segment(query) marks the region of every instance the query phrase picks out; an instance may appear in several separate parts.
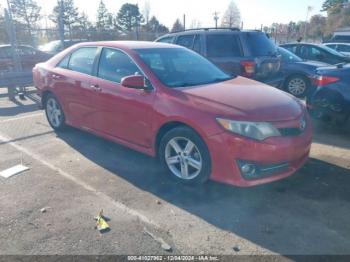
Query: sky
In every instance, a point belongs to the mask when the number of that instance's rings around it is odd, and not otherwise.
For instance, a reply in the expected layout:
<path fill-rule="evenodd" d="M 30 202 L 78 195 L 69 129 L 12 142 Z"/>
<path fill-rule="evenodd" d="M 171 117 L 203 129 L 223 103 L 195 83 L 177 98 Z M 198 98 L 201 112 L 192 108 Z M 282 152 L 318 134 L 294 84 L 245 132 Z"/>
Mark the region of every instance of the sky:
<path fill-rule="evenodd" d="M 305 20 L 307 15 L 307 7 L 310 6 L 314 8 L 310 15 L 319 13 L 324 0 L 295 0 L 291 1 L 279 0 L 234 0 L 240 10 L 245 29 L 260 29 L 261 25 L 268 26 L 274 22 L 283 23 L 287 23 L 293 21 Z M 182 21 L 183 14 L 186 14 L 186 25 L 190 26 L 193 21 L 199 21 L 202 27 L 214 26 L 213 14 L 215 11 L 219 12 L 219 17 L 221 18 L 231 0 L 148 0 L 151 8 L 150 15 L 155 15 L 159 21 L 169 27 L 171 27 L 175 20 L 179 17 Z M 100 0 L 74 0 L 77 7 L 88 15 L 93 22 L 96 18 L 96 12 Z M 103 0 L 110 12 L 116 14 L 122 4 L 127 2 L 139 5 L 141 11 L 145 4 L 145 0 Z M 47 15 L 51 13 L 53 7 L 56 3 L 56 0 L 36 0 L 42 8 L 42 14 Z M 1 7 L 6 6 L 6 0 L 0 0 Z"/>

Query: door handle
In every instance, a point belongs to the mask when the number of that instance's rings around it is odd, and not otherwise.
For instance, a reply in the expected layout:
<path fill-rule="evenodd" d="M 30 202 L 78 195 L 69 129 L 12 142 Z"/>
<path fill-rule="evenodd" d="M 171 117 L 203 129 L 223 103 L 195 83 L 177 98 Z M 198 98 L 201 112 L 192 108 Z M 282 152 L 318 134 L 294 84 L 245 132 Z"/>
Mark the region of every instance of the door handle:
<path fill-rule="evenodd" d="M 102 91 L 101 87 L 98 86 L 100 85 L 94 84 L 90 86 L 91 88 L 92 89 L 96 91 L 100 91 L 98 92 Z"/>
<path fill-rule="evenodd" d="M 52 76 L 53 79 L 61 79 L 61 76 L 54 74 Z"/>

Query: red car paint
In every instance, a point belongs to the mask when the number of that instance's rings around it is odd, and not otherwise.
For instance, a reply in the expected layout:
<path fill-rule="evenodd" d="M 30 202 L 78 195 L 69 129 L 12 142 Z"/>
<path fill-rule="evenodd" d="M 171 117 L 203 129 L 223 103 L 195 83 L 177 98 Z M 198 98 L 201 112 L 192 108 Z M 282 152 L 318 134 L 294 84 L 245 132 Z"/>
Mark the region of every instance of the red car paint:
<path fill-rule="evenodd" d="M 157 150 L 157 135 L 161 127 L 170 122 L 180 122 L 193 128 L 202 138 L 208 147 L 212 162 L 212 171 L 211 178 L 217 181 L 239 186 L 252 186 L 269 182 L 284 178 L 291 175 L 301 167 L 307 159 L 310 150 L 312 137 L 312 129 L 309 117 L 305 108 L 299 101 L 284 92 L 258 82 L 241 77 L 220 83 L 172 89 L 162 84 L 145 64 L 133 49 L 142 48 L 182 48 L 161 43 L 141 42 L 96 42 L 76 45 L 62 52 L 45 63 L 39 64 L 33 70 L 34 82 L 40 94 L 49 91 L 55 94 L 61 103 L 66 117 L 67 124 L 90 132 L 155 157 Z M 91 76 L 56 67 L 57 63 L 68 53 L 82 46 L 93 46 L 117 48 L 128 54 L 142 70 L 155 88 L 151 91 L 147 91 L 123 87 L 119 84 Z M 246 121 L 260 121 L 269 122 L 278 128 L 288 128 L 299 127 L 300 119 L 305 115 L 307 124 L 303 133 L 297 136 L 285 136 L 268 138 L 263 141 L 257 141 L 237 135 L 223 129 L 216 120 L 217 117 Z M 271 164 L 283 162 L 290 163 L 288 169 L 280 173 L 267 177 L 254 180 L 245 180 L 241 175 L 235 160 L 253 161 L 260 164 Z"/>

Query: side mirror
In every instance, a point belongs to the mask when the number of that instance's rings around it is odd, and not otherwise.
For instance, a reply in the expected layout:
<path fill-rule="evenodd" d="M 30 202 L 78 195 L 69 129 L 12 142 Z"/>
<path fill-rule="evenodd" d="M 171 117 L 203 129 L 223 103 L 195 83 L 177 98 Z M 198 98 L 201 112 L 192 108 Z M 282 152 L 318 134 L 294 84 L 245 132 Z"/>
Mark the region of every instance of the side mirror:
<path fill-rule="evenodd" d="M 121 85 L 125 87 L 137 89 L 150 90 L 152 90 L 152 87 L 149 82 L 148 84 L 145 77 L 140 75 L 130 75 L 132 76 L 127 76 L 121 79 Z"/>

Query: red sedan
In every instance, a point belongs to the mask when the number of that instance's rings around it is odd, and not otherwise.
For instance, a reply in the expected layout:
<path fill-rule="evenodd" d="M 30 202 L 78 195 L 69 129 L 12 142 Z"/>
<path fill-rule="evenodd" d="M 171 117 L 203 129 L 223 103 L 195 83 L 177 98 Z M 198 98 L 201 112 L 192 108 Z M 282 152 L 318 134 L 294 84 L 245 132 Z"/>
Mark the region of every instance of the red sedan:
<path fill-rule="evenodd" d="M 56 131 L 68 125 L 82 129 L 152 156 L 158 156 L 171 177 L 185 183 L 195 184 L 204 182 L 210 179 L 239 186 L 251 186 L 265 183 L 284 178 L 296 172 L 308 158 L 312 137 L 312 129 L 309 117 L 304 105 L 289 95 L 272 87 L 241 77 L 227 75 L 210 62 L 196 53 L 182 47 L 162 43 L 140 42 L 96 42 L 78 44 L 60 53 L 45 63 L 39 64 L 33 69 L 34 82 L 40 93 L 49 123 Z"/>

